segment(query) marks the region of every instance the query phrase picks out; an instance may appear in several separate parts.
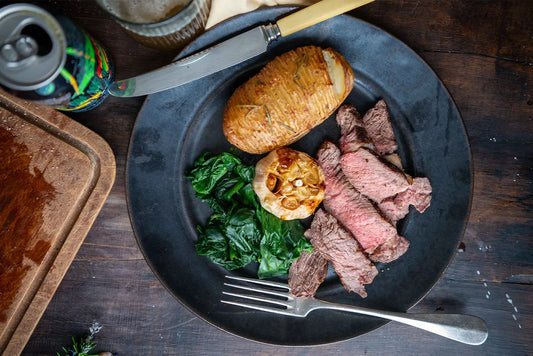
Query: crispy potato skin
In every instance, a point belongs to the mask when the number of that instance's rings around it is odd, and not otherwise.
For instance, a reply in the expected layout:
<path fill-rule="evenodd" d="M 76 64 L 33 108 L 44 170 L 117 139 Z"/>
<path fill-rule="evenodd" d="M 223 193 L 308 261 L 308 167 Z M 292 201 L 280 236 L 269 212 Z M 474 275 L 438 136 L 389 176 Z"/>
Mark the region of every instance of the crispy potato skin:
<path fill-rule="evenodd" d="M 229 142 L 244 151 L 256 154 L 268 152 L 296 141 L 333 114 L 348 95 L 353 86 L 354 77 L 352 69 L 344 57 L 331 49 L 326 50 L 334 54 L 344 69 L 345 90 L 343 95 L 335 95 L 327 64 L 322 53 L 322 48 L 314 46 L 307 46 L 294 49 L 279 56 L 265 66 L 261 71 L 235 90 L 227 103 L 224 114 L 223 131 Z"/>

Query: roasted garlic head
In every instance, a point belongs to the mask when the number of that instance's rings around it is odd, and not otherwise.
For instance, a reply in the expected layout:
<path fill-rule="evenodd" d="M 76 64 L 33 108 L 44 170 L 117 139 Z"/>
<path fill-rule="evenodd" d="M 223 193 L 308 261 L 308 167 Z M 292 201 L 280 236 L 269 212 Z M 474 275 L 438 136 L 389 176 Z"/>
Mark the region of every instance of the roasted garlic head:
<path fill-rule="evenodd" d="M 259 198 L 263 208 L 283 220 L 302 219 L 311 215 L 323 199 L 325 184 L 322 170 L 316 161 L 306 154 L 286 147 L 282 147 L 271 152 L 256 164 L 253 188 Z"/>

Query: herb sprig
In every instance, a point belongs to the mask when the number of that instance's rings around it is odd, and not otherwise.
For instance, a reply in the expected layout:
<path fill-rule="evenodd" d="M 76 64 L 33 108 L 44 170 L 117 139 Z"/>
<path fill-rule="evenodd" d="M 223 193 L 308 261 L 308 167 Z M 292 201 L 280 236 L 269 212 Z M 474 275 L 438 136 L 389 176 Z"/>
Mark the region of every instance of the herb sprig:
<path fill-rule="evenodd" d="M 301 69 L 302 65 L 308 66 L 308 56 L 306 52 L 304 52 L 300 60 L 299 60 L 297 68 L 294 74 L 293 79 L 294 83 L 303 90 L 305 91 L 306 90 L 305 87 L 303 87 L 299 81 L 300 80 L 299 75 L 298 75 Z"/>
<path fill-rule="evenodd" d="M 63 353 L 57 351 L 57 356 L 89 356 L 110 355 L 117 356 L 110 353 L 89 354 L 90 351 L 96 347 L 96 343 L 94 341 L 94 336 L 103 328 L 98 322 L 94 322 L 89 328 L 89 334 L 83 338 L 77 339 L 72 336 L 72 346 L 68 348 L 66 347 L 62 347 Z"/>

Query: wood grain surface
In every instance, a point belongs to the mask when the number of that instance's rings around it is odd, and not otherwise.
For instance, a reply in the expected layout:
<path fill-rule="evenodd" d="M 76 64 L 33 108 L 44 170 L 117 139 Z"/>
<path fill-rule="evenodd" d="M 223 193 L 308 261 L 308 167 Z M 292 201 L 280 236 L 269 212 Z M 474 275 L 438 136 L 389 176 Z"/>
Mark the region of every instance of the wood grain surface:
<path fill-rule="evenodd" d="M 124 355 L 217 355 L 221 354 L 284 355 L 389 355 L 417 354 L 440 355 L 454 354 L 473 355 L 533 355 L 533 171 L 533 2 L 526 0 L 495 1 L 491 0 L 379 0 L 350 13 L 389 32 L 415 50 L 433 69 L 449 90 L 461 113 L 468 133 L 473 158 L 474 190 L 470 218 L 460 247 L 451 264 L 435 287 L 411 312 L 469 313 L 485 318 L 489 327 L 489 338 L 482 346 L 467 346 L 415 329 L 390 323 L 375 331 L 344 342 L 313 347 L 280 347 L 252 342 L 224 332 L 196 317 L 171 296 L 153 275 L 138 247 L 130 224 L 125 196 L 125 165 L 130 134 L 144 98 L 109 98 L 99 107 L 89 112 L 69 115 L 107 140 L 116 155 L 117 177 L 109 197 L 24 351 L 23 355 L 52 355 L 70 343 L 71 336 L 81 337 L 95 320 L 104 326 L 96 338 L 96 351 L 109 351 Z M 40 1 L 60 8 L 102 43 L 115 62 L 117 79 L 142 73 L 168 63 L 176 54 L 155 51 L 135 43 L 91 1 Z"/>

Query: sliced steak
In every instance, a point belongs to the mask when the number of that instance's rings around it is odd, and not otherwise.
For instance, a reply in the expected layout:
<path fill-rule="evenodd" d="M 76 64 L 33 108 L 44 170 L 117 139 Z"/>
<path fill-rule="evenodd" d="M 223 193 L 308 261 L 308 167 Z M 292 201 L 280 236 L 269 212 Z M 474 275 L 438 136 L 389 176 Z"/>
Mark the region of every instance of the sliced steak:
<path fill-rule="evenodd" d="M 351 105 L 342 105 L 339 109 L 336 116 L 336 120 L 341 132 L 341 137 L 339 143 L 343 153 L 355 151 L 361 147 L 373 147 L 370 139 L 365 128 L 361 116 L 355 107 Z"/>
<path fill-rule="evenodd" d="M 352 233 L 363 249 L 365 253 L 372 254 L 377 247 L 392 238 L 397 238 L 397 231 L 378 211 L 373 204 L 350 184 L 340 168 L 340 151 L 334 144 L 329 141 L 325 141 L 320 148 L 317 155 L 319 164 L 323 170 L 325 178 L 325 196 L 323 202 L 325 209 L 331 214 L 338 219 L 345 228 Z"/>
<path fill-rule="evenodd" d="M 393 196 L 384 200 L 377 205 L 383 216 L 392 224 L 396 226 L 396 223 L 407 215 L 409 211 L 409 204 L 396 204 Z"/>
<path fill-rule="evenodd" d="M 342 170 L 350 183 L 360 192 L 378 204 L 385 199 L 396 195 L 401 192 L 405 191 L 410 185 L 405 175 L 399 168 L 384 160 L 372 151 L 365 148 L 361 148 L 356 151 L 343 154 L 340 159 Z"/>
<path fill-rule="evenodd" d="M 289 270 L 289 278 L 288 283 L 291 289 L 292 294 L 297 297 L 310 297 L 314 296 L 319 286 L 324 280 L 326 276 L 328 268 L 328 261 L 319 253 L 315 251 L 311 253 L 302 250 L 301 256 L 293 261 Z"/>
<path fill-rule="evenodd" d="M 406 204 L 413 205 L 421 214 L 430 206 L 432 189 L 429 179 L 425 177 L 414 177 L 413 180 L 413 184 L 405 191 L 397 195 L 394 200 L 397 205 L 402 204 Z"/>
<path fill-rule="evenodd" d="M 396 141 L 394 132 L 391 123 L 387 106 L 384 100 L 379 100 L 373 108 L 366 112 L 362 119 L 365 128 L 378 153 L 383 154 L 389 154 L 394 152 L 398 149 L 398 145 Z"/>
<path fill-rule="evenodd" d="M 396 224 L 397 221 L 405 217 L 409 211 L 409 206 L 412 205 L 421 213 L 425 211 L 430 206 L 432 189 L 429 179 L 424 177 L 417 177 L 413 179 L 413 184 L 409 186 L 406 190 L 393 197 L 388 198 L 379 203 L 378 206 L 385 218 L 387 218 L 391 223 Z"/>
<path fill-rule="evenodd" d="M 382 262 L 387 263 L 395 260 L 401 256 L 407 251 L 410 244 L 404 237 L 397 235 L 390 238 L 384 243 L 375 249 L 373 253 L 369 255 L 370 259 L 375 262 Z"/>
<path fill-rule="evenodd" d="M 371 283 L 378 273 L 377 269 L 363 253 L 359 245 L 352 235 L 341 226 L 336 218 L 320 209 L 315 214 L 310 229 L 305 232 L 305 236 L 313 243 L 314 250 L 326 258 L 332 265 L 346 290 L 357 293 L 362 297 L 366 297 L 367 295 L 364 285 Z"/>

